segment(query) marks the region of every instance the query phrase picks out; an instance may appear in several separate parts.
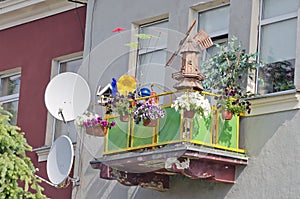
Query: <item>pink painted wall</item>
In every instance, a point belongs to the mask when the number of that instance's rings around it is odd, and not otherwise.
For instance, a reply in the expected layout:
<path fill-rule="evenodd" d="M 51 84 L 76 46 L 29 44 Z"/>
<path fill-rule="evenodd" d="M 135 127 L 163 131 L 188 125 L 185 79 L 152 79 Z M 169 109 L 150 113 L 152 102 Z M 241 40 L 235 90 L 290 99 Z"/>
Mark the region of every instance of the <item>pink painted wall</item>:
<path fill-rule="evenodd" d="M 51 64 L 51 60 L 56 57 L 69 54 L 76 52 L 83 51 L 86 7 L 82 7 L 77 9 L 72 10 L 42 19 L 0 31 L 0 71 L 2 71 L 18 67 L 22 67 L 20 95 L 18 114 L 18 124 L 25 133 L 28 143 L 34 148 L 44 146 L 46 127 L 46 121 L 47 111 L 44 102 L 44 92 L 47 85 L 50 80 Z M 65 198 L 71 198 L 71 187 L 64 189 L 58 189 L 50 187 L 43 183 L 43 185 L 46 189 L 44 193 L 49 197 L 56 199 Z M 45 172 L 46 163 L 37 163 L 37 157 L 35 153 L 30 153 L 32 160 L 40 170 L 39 174 L 46 178 L 46 170 Z"/>

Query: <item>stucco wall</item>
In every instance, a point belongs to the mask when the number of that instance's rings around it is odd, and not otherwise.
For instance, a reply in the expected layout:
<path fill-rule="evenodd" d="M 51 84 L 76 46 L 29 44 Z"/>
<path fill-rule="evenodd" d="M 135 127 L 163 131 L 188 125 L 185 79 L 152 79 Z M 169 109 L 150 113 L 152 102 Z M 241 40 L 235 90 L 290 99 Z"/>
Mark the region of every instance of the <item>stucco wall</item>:
<path fill-rule="evenodd" d="M 298 110 L 243 118 L 241 124 L 242 141 L 249 157 L 249 164 L 245 167 L 238 167 L 236 174 L 236 184 L 213 183 L 203 180 L 193 180 L 180 176 L 171 177 L 170 191 L 164 192 L 159 192 L 136 187 L 126 187 L 114 181 L 107 181 L 99 178 L 99 170 L 94 170 L 89 166 L 89 161 L 101 155 L 103 144 L 102 138 L 84 137 L 84 146 L 76 152 L 81 156 L 76 160 L 75 169 L 75 174 L 81 177 L 81 185 L 73 190 L 73 198 L 141 198 L 145 199 L 160 198 L 204 198 L 208 199 L 225 198 L 298 198 L 300 193 L 299 187 L 300 177 L 297 171 L 299 163 L 297 155 L 300 138 L 297 131 L 300 127 L 299 120 L 300 114 Z M 131 23 L 165 14 L 169 14 L 169 29 L 183 33 L 187 30 L 188 25 L 190 8 L 200 3 L 200 1 L 191 1 L 169 0 L 161 1 L 133 0 L 129 2 L 104 0 L 100 1 L 89 0 L 87 22 L 85 49 L 85 66 L 89 68 L 90 74 L 86 69 L 82 69 L 82 73 L 89 77 L 92 92 L 97 87 L 94 82 L 106 84 L 110 78 L 127 72 L 127 66 L 120 66 L 115 69 L 106 69 L 111 60 L 124 54 L 122 49 L 110 49 L 109 39 L 116 40 L 117 36 L 111 32 L 117 27 L 131 28 Z M 239 1 L 233 0 L 231 3 L 230 35 L 238 36 L 247 50 L 250 45 L 250 30 L 252 1 L 248 0 Z M 175 35 L 175 40 L 169 39 L 168 44 L 176 47 L 180 39 L 179 33 Z M 112 51 L 117 53 L 108 59 L 106 53 Z M 93 71 L 97 76 L 93 77 Z M 123 59 L 125 65 L 127 60 Z"/>
<path fill-rule="evenodd" d="M 21 67 L 21 83 L 19 100 L 17 125 L 21 127 L 21 130 L 25 132 L 25 136 L 29 144 L 34 148 L 43 146 L 45 142 L 47 110 L 44 104 L 44 92 L 47 85 L 50 80 L 52 59 L 61 56 L 77 52 L 83 51 L 84 30 L 84 26 L 86 9 L 83 7 L 76 10 L 76 9 L 21 25 L 0 31 L 0 70 L 3 71 L 19 67 Z M 45 193 L 48 197 L 55 198 L 66 198 L 70 197 L 71 186 L 67 189 L 57 189 L 44 183 L 41 185 L 46 188 Z M 35 166 L 40 170 L 37 174 L 46 179 L 46 162 L 40 163 L 37 162 L 37 157 L 35 153 L 29 153 L 30 156 Z"/>

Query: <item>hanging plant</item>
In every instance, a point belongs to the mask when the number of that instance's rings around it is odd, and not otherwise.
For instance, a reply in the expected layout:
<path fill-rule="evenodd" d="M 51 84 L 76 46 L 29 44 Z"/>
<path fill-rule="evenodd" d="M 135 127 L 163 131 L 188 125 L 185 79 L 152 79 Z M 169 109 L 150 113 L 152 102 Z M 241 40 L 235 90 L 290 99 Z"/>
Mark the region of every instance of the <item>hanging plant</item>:
<path fill-rule="evenodd" d="M 75 121 L 75 124 L 79 126 L 87 128 L 86 129 L 86 133 L 91 135 L 98 136 L 102 136 L 106 135 L 108 129 L 110 129 L 115 126 L 116 123 L 114 121 L 110 122 L 109 121 L 104 119 L 100 116 L 97 114 L 92 113 L 87 111 L 86 113 L 82 115 L 77 117 Z"/>
<path fill-rule="evenodd" d="M 234 87 L 225 87 L 222 92 L 219 98 L 218 96 L 217 99 L 218 100 L 217 105 L 222 108 L 222 115 L 223 119 L 227 120 L 231 120 L 232 115 L 239 115 L 245 113 L 246 113 L 250 114 L 251 110 L 251 103 L 246 99 L 247 95 L 244 94 L 238 89 Z"/>
<path fill-rule="evenodd" d="M 134 109 L 133 103 L 135 98 L 134 94 L 132 93 L 130 93 L 127 95 L 126 96 L 119 93 L 117 93 L 115 97 L 111 100 L 108 102 L 107 107 L 108 111 L 106 113 L 108 114 L 115 113 L 119 115 L 121 121 L 129 121 L 130 118 Z"/>
<path fill-rule="evenodd" d="M 166 111 L 159 106 L 148 101 L 144 103 L 137 103 L 136 107 L 137 107 L 135 111 L 133 113 L 134 117 L 133 117 L 136 124 L 138 124 L 142 121 L 148 121 L 145 123 L 150 122 L 147 120 L 156 120 L 160 118 L 164 118 L 166 113 L 164 112 Z"/>

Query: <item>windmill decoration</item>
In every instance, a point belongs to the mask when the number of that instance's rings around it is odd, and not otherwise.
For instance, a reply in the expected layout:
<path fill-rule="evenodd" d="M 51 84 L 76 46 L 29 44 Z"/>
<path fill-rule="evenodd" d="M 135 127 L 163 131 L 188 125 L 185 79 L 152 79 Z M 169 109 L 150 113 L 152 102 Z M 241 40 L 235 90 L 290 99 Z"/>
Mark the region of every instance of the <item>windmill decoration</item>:
<path fill-rule="evenodd" d="M 207 48 L 212 47 L 213 43 L 210 37 L 202 30 L 199 31 L 193 38 L 194 39 L 189 39 L 187 43 L 183 46 L 184 42 L 188 37 L 195 24 L 196 20 L 195 20 L 187 32 L 184 38 L 180 41 L 178 49 L 173 54 L 167 62 L 166 66 L 169 66 L 179 51 L 182 55 L 182 63 L 180 71 L 172 74 L 172 78 L 178 81 L 173 87 L 178 90 L 183 89 L 192 89 L 202 91 L 203 89 L 202 84 L 201 86 L 201 81 L 205 80 L 206 77 L 199 71 L 199 67 L 198 62 L 199 58 L 200 50 L 196 47 L 195 42 L 200 46 L 201 50 L 205 50 Z"/>

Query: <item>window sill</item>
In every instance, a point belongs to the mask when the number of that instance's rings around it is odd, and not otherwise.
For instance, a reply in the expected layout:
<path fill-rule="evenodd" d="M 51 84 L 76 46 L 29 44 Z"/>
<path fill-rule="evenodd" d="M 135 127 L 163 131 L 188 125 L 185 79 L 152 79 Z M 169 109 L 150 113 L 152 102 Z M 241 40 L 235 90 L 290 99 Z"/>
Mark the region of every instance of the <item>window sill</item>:
<path fill-rule="evenodd" d="M 51 146 L 44 146 L 37 148 L 33 149 L 33 152 L 37 152 L 36 153 L 38 157 L 38 162 L 40 162 L 47 161 L 48 155 L 50 151 Z"/>
<path fill-rule="evenodd" d="M 295 90 L 290 90 L 286 91 L 268 94 L 261 96 L 257 96 L 250 99 L 248 100 L 252 103 L 252 107 L 251 114 L 248 116 L 253 116 L 267 114 L 285 111 L 300 109 L 300 93 Z"/>
<path fill-rule="evenodd" d="M 51 147 L 52 146 L 41 146 L 43 147 L 35 148 L 33 149 L 33 153 L 34 152 L 37 154 L 38 158 L 38 162 L 42 162 L 47 161 L 48 155 L 50 151 Z M 73 148 L 75 152 L 76 144 L 76 143 L 71 143 L 73 144 Z"/>

